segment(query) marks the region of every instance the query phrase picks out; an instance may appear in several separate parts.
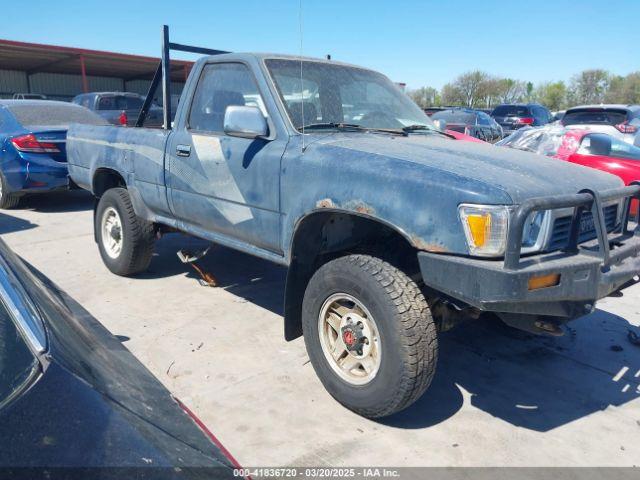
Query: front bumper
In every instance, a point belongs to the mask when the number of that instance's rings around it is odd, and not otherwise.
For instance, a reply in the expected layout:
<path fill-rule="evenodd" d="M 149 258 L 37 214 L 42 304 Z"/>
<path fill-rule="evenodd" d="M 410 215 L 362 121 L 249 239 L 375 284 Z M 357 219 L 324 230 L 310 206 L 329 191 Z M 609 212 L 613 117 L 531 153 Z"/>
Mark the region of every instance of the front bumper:
<path fill-rule="evenodd" d="M 420 252 L 418 257 L 423 279 L 426 285 L 453 298 L 484 311 L 575 318 L 591 312 L 597 300 L 636 282 L 640 271 L 640 224 L 636 221 L 635 230 L 630 230 L 629 206 L 632 198 L 640 198 L 640 186 L 636 185 L 600 193 L 585 191 L 575 195 L 529 200 L 519 207 L 509 226 L 505 259 L 493 260 Z M 532 211 L 574 207 L 572 230 L 576 232 L 566 250 L 520 258 L 524 220 Z M 604 201 L 625 198 L 622 223 L 615 231 L 607 235 L 602 206 Z M 577 245 L 577 235 L 581 213 L 588 208 L 592 211 L 597 233 L 597 240 Z M 537 289 L 529 289 L 529 279 L 552 274 L 560 275 L 559 283 L 554 286 Z"/>

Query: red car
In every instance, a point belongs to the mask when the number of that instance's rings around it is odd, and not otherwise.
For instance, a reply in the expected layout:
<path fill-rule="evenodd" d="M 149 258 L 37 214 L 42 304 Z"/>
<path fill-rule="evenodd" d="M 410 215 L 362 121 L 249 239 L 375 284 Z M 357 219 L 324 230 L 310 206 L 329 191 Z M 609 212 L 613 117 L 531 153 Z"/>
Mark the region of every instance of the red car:
<path fill-rule="evenodd" d="M 555 127 L 521 129 L 497 144 L 510 147 L 542 154 L 607 172 L 619 176 L 627 186 L 634 181 L 640 181 L 640 148 L 607 134 L 580 129 L 567 129 Z M 633 205 L 632 211 L 636 211 L 637 206 Z"/>

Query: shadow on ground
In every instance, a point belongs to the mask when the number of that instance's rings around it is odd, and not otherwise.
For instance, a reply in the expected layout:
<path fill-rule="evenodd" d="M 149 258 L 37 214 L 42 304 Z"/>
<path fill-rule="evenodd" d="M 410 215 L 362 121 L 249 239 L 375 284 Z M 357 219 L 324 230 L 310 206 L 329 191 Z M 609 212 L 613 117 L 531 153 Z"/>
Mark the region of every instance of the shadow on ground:
<path fill-rule="evenodd" d="M 31 210 L 44 213 L 71 212 L 91 210 L 94 204 L 94 198 L 91 193 L 83 190 L 74 190 L 57 193 L 43 194 L 27 196 L 21 199 L 20 203 L 16 210 Z"/>
<path fill-rule="evenodd" d="M 206 271 L 214 275 L 218 283 L 218 288 L 222 288 L 237 296 L 279 315 L 283 315 L 284 284 L 286 276 L 286 269 L 270 262 L 223 247 L 214 245 L 206 256 L 197 261 L 197 265 Z M 194 280 L 194 288 L 211 288 L 200 286 L 198 282 L 199 277 L 195 270 L 189 265 L 181 262 L 176 254 L 179 249 L 196 250 L 205 248 L 211 243 L 181 234 L 168 234 L 156 243 L 154 258 L 148 271 L 136 277 L 140 279 L 161 278 L 178 275 L 186 275 Z"/>
<path fill-rule="evenodd" d="M 14 232 L 28 230 L 37 227 L 38 225 L 26 220 L 1 212 L 0 213 L 0 235 Z"/>
<path fill-rule="evenodd" d="M 612 406 L 620 406 L 640 397 L 640 375 L 634 377 L 640 370 L 640 348 L 626 341 L 628 330 L 637 328 L 620 317 L 598 309 L 592 314 L 570 324 L 564 336 L 559 338 L 539 337 L 522 333 L 503 325 L 497 319 L 489 317 L 462 325 L 440 336 L 440 360 L 433 384 L 423 397 L 406 410 L 384 420 L 385 424 L 402 428 L 425 428 L 441 422 L 455 414 L 463 405 L 462 388 L 470 394 L 470 403 L 478 409 L 516 426 L 542 432 L 553 429 Z M 626 372 L 620 379 L 614 380 L 619 372 Z"/>
<path fill-rule="evenodd" d="M 563 337 L 539 337 L 511 329 L 492 316 L 468 322 L 440 335 L 439 365 L 434 381 L 424 396 L 408 409 L 382 421 L 386 425 L 410 429 L 425 428 L 444 421 L 458 412 L 463 404 L 462 389 L 470 394 L 470 404 L 481 410 L 516 426 L 537 431 L 547 431 L 612 406 L 619 406 L 640 397 L 640 369 L 640 348 L 627 341 L 628 329 L 639 330 L 625 319 L 598 309 L 592 314 L 569 324 Z M 282 316 L 286 271 L 283 267 L 216 245 L 208 255 L 197 263 L 206 270 L 214 274 L 224 290 Z M 181 248 L 194 249 L 205 247 L 208 243 L 182 235 L 165 236 L 157 245 L 157 255 L 151 265 L 150 271 L 138 278 L 157 278 L 185 274 L 194 279 L 194 288 L 209 288 L 199 286 L 196 273 L 177 258 L 176 251 Z M 629 367 L 624 376 L 616 381 L 612 379 L 625 367 Z"/>

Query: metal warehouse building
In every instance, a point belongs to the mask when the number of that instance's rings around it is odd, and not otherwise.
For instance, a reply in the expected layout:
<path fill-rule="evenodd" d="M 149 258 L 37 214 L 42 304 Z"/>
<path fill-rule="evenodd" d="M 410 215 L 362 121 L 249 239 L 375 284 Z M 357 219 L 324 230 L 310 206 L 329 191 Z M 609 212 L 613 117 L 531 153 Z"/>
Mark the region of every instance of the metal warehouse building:
<path fill-rule="evenodd" d="M 0 39 L 0 98 L 10 98 L 16 93 L 37 93 L 46 95 L 50 99 L 70 101 L 75 95 L 85 92 L 102 91 L 120 91 L 137 92 L 145 96 L 160 59 L 151 57 L 67 47 L 20 42 Z M 172 60 L 171 65 L 172 93 L 181 93 L 193 62 L 176 60 Z M 161 93 L 159 88 L 156 94 L 157 100 L 161 102 Z"/>

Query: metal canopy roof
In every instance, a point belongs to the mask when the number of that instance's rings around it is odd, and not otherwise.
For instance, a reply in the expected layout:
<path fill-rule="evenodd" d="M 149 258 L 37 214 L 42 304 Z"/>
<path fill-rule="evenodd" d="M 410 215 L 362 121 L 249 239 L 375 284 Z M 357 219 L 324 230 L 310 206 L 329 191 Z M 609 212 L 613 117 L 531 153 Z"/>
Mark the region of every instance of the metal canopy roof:
<path fill-rule="evenodd" d="M 51 73 L 78 74 L 85 73 L 90 76 L 99 76 L 120 78 L 126 81 L 140 79 L 151 80 L 160 61 L 160 58 L 68 47 L 12 41 L 0 39 L 0 69 L 25 71 L 28 75 L 43 72 Z M 171 60 L 171 81 L 184 82 L 194 62 L 179 60 Z"/>

